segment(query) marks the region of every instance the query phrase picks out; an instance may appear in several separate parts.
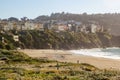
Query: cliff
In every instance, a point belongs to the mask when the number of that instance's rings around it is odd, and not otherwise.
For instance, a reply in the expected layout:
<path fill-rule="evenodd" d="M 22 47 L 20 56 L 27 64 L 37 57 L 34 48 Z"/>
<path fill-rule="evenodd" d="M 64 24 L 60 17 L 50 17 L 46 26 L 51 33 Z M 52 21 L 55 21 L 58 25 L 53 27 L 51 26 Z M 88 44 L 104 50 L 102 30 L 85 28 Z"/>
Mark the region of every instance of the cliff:
<path fill-rule="evenodd" d="M 115 37 L 106 32 L 92 33 L 87 34 L 80 32 L 74 33 L 76 32 L 56 32 L 49 30 L 43 31 L 45 32 L 41 31 L 37 31 L 33 30 L 35 31 L 21 31 L 16 34 L 19 35 L 19 41 L 17 42 L 14 41 L 12 35 L 15 35 L 15 33 L 13 32 L 8 32 L 12 34 L 10 35 L 8 35 L 8 33 L 1 34 L 0 35 L 0 36 L 4 36 L 5 40 L 4 43 L 0 42 L 0 48 L 14 49 L 18 47 L 22 48 L 33 49 L 73 49 L 90 48 L 98 48 L 103 47 L 101 48 L 107 47 L 111 47 L 120 46 L 119 40 L 120 38 Z"/>

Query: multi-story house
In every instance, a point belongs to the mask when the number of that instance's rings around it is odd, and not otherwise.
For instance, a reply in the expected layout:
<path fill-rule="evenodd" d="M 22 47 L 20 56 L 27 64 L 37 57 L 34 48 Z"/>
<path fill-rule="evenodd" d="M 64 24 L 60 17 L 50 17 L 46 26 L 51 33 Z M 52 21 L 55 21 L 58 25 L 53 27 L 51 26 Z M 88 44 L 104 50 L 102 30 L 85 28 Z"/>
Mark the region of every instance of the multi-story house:
<path fill-rule="evenodd" d="M 67 22 L 65 21 L 58 21 L 57 23 L 57 21 L 51 25 L 51 28 L 54 30 L 58 32 L 60 31 L 64 31 L 68 30 Z"/>
<path fill-rule="evenodd" d="M 68 27 L 69 32 L 70 31 L 79 32 L 81 30 L 79 30 L 81 26 L 81 22 L 72 21 L 72 22 L 69 21 L 67 25 Z"/>
<path fill-rule="evenodd" d="M 79 31 L 85 33 L 89 32 L 88 31 L 87 26 L 85 24 L 81 26 Z"/>
<path fill-rule="evenodd" d="M 97 31 L 97 28 L 98 26 L 94 24 L 91 24 L 90 29 L 92 30 L 89 32 L 94 33 L 98 32 Z"/>
<path fill-rule="evenodd" d="M 103 26 L 101 26 L 97 23 L 93 22 L 90 22 L 86 24 L 82 24 L 82 27 L 79 27 L 80 30 L 79 31 L 86 33 L 94 33 L 98 32 L 103 31 Z"/>
<path fill-rule="evenodd" d="M 32 22 L 27 21 L 26 23 L 25 21 L 25 29 L 28 30 L 34 30 L 35 28 L 35 24 Z"/>
<path fill-rule="evenodd" d="M 66 31 L 68 27 L 66 26 L 68 25 L 63 24 L 59 24 L 58 27 L 58 31 Z"/>
<path fill-rule="evenodd" d="M 7 22 L 7 23 L 3 25 L 3 30 L 7 31 L 10 30 L 16 30 L 17 28 L 17 23 L 15 22 Z"/>
<path fill-rule="evenodd" d="M 44 30 L 44 28 L 42 23 L 35 23 L 35 27 L 36 25 L 35 30 L 45 31 Z"/>
<path fill-rule="evenodd" d="M 46 21 L 39 23 L 41 22 L 36 22 L 29 20 L 25 21 L 16 21 L 18 22 L 12 21 L 1 21 L 0 23 L 0 27 L 1 31 L 2 29 L 6 31 L 11 30 L 37 30 L 44 31 L 46 29 L 51 29 L 55 31 L 66 31 L 79 32 L 90 33 L 88 32 L 95 33 L 99 31 L 103 31 L 103 26 L 100 26 L 97 22 L 93 21 L 89 21 L 88 23 L 84 24 L 80 23 L 82 22 L 73 21 L 75 20 L 65 21 L 55 21 L 57 20 Z"/>

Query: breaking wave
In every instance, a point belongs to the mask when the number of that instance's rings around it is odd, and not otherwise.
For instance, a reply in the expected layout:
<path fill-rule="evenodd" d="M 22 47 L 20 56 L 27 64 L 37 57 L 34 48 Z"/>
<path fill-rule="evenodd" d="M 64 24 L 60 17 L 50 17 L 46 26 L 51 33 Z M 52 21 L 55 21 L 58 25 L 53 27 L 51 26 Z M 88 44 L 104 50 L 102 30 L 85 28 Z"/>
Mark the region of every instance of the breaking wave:
<path fill-rule="evenodd" d="M 89 56 L 100 57 L 114 59 L 120 59 L 120 48 L 114 47 L 112 48 L 108 48 L 104 49 L 100 48 L 88 49 L 72 50 L 69 51 L 73 53 L 76 54 L 86 55 Z"/>

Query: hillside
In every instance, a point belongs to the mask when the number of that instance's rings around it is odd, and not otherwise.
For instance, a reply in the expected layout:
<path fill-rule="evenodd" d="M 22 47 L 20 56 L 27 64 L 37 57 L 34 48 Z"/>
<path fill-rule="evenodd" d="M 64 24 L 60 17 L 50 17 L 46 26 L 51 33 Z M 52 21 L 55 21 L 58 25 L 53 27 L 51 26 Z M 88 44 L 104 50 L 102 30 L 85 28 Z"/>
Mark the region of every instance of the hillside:
<path fill-rule="evenodd" d="M 0 50 L 0 80 L 49 80 L 47 79 L 52 80 L 119 80 L 120 72 L 119 70 L 106 70 L 100 69 L 92 65 L 85 63 L 71 63 L 63 62 L 53 61 L 45 59 L 40 59 L 42 58 L 36 59 L 32 58 L 28 56 L 21 52 L 8 50 Z"/>
<path fill-rule="evenodd" d="M 78 21 L 84 23 L 89 23 L 87 22 L 92 21 L 97 22 L 106 29 L 109 29 L 110 31 L 113 35 L 118 35 L 116 36 L 120 35 L 120 30 L 119 32 L 120 28 L 120 14 L 119 13 L 115 13 L 111 14 L 110 13 L 102 14 L 86 14 L 88 13 L 78 14 L 67 13 L 61 12 L 63 13 L 53 13 L 49 16 L 44 16 L 46 15 L 40 16 L 34 19 L 35 22 L 42 22 L 50 20 L 66 21 L 73 20 Z"/>
<path fill-rule="evenodd" d="M 38 31 L 34 30 L 32 31 L 20 31 L 16 33 L 14 33 L 14 31 L 3 33 L 5 34 L 0 34 L 0 36 L 4 37 L 4 43 L 1 42 L 0 44 L 2 49 L 6 48 L 7 49 L 13 49 L 18 47 L 22 48 L 33 49 L 68 49 L 66 50 L 71 49 L 89 48 L 98 48 L 102 47 L 100 48 L 109 47 L 119 47 L 120 45 L 119 41 L 119 37 L 115 37 L 111 35 L 107 32 L 103 32 L 93 33 L 86 34 L 81 32 L 75 32 L 77 33 L 71 32 L 55 32 L 50 30 L 42 31 Z M 14 35 L 18 35 L 19 37 L 19 41 L 14 41 L 13 36 Z"/>

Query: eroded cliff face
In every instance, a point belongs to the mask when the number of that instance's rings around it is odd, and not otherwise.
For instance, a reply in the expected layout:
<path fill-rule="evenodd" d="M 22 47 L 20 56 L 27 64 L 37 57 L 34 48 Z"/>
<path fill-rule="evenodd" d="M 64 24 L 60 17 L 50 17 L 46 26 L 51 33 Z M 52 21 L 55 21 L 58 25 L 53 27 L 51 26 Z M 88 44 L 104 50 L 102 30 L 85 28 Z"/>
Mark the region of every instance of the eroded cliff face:
<path fill-rule="evenodd" d="M 16 34 L 19 36 L 19 41 L 17 42 L 14 41 L 12 35 L 8 35 L 7 33 L 3 34 L 0 34 L 1 37 L 2 35 L 5 39 L 5 43 L 0 42 L 1 48 L 14 49 L 18 47 L 30 49 L 72 49 L 89 48 L 98 48 L 103 47 L 101 48 L 108 47 L 113 47 L 120 46 L 120 37 L 117 37 L 113 36 L 106 32 L 91 33 L 87 34 L 80 32 L 75 33 L 71 32 L 59 32 L 59 33 L 52 31 L 48 30 L 43 32 L 39 31 L 21 31 Z M 15 33 L 10 33 L 13 34 Z"/>
<path fill-rule="evenodd" d="M 113 36 L 111 40 L 112 45 L 116 47 L 120 47 L 120 36 Z"/>

